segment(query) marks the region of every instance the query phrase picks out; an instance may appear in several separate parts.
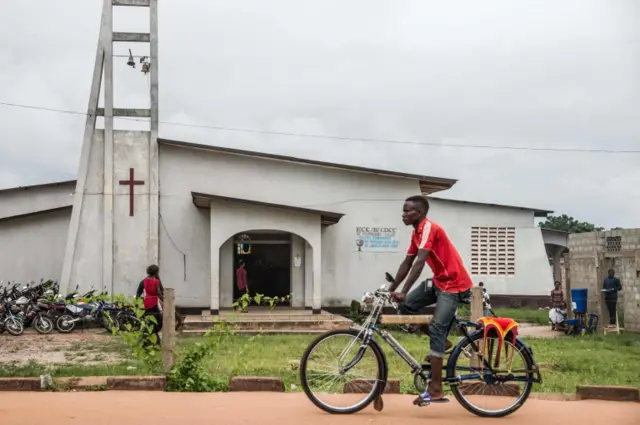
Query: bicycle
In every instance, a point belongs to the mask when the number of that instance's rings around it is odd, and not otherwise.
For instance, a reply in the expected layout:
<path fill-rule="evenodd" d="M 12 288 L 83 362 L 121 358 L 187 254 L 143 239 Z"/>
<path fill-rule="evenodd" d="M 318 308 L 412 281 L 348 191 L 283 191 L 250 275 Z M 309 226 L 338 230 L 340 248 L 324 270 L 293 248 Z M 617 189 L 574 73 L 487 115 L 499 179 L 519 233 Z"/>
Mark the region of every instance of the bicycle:
<path fill-rule="evenodd" d="M 397 315 L 382 315 L 383 309 L 388 302 L 397 310 L 399 305 L 391 299 L 387 286 L 383 285 L 378 291 L 363 294 L 363 304 L 371 306 L 370 313 L 362 325 L 353 324 L 348 328 L 328 331 L 315 339 L 305 350 L 300 363 L 301 384 L 305 393 L 312 403 L 324 411 L 334 414 L 349 414 L 359 412 L 373 402 L 376 410 L 383 410 L 382 397 L 388 382 L 388 361 L 381 346 L 373 337 L 378 334 L 410 368 L 416 390 L 420 393 L 425 392 L 430 378 L 431 364 L 419 362 L 388 332 L 380 327 L 382 318 L 388 318 L 392 323 Z M 504 346 L 511 345 L 511 358 L 505 371 L 499 363 L 501 344 L 495 352 L 496 344 L 491 337 L 485 338 L 483 324 L 461 320 L 456 316 L 453 321 L 463 335 L 462 339 L 448 351 L 449 357 L 443 369 L 443 385 L 448 384 L 457 401 L 468 411 L 480 417 L 502 417 L 512 414 L 522 406 L 528 398 L 534 383 L 542 383 L 539 368 L 534 359 L 532 350 L 519 338 L 515 337 L 515 345 L 507 338 L 501 339 Z M 316 372 L 309 365 L 321 345 L 340 337 L 347 337 L 350 341 L 345 349 L 337 356 L 338 364 Z M 477 406 L 464 394 L 469 391 L 471 396 L 477 396 L 478 383 L 488 386 L 492 402 L 513 394 L 515 385 L 524 383 L 524 390 L 511 405 L 501 409 L 490 409 Z M 328 391 L 316 393 L 310 389 L 316 375 L 321 378 L 335 368 L 339 377 L 328 382 L 338 384 L 338 389 L 349 395 Z M 353 399 L 356 395 L 365 393 L 364 399 L 346 407 L 337 407 L 321 400 L 319 396 L 325 393 L 336 400 Z M 371 359 L 373 375 L 365 379 L 358 375 L 356 379 L 345 377 L 359 364 L 365 363 Z M 426 324 L 420 320 L 423 316 L 399 316 L 406 323 Z M 513 360 L 516 353 L 523 359 L 523 367 L 513 370 Z M 457 362 L 465 358 L 470 360 L 471 366 L 459 366 Z M 348 351 L 355 347 L 355 353 L 349 356 Z M 496 353 L 496 359 L 492 362 L 492 353 Z M 474 330 L 469 334 L 467 328 Z"/>

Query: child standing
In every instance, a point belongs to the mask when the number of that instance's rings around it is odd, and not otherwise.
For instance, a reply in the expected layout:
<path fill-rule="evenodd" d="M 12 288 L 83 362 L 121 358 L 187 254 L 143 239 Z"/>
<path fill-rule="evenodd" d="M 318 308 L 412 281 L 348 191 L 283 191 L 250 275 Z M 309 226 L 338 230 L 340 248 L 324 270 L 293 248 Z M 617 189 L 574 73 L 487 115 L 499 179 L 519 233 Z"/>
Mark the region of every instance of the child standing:
<path fill-rule="evenodd" d="M 138 287 L 136 297 L 139 298 L 143 295 L 143 301 L 145 312 L 145 316 L 152 315 L 156 320 L 152 331 L 156 336 L 156 344 L 160 344 L 159 332 L 162 328 L 162 318 L 161 301 L 163 301 L 163 287 L 159 277 L 159 267 L 156 265 L 151 265 L 146 269 L 147 277 L 141 281 Z"/>

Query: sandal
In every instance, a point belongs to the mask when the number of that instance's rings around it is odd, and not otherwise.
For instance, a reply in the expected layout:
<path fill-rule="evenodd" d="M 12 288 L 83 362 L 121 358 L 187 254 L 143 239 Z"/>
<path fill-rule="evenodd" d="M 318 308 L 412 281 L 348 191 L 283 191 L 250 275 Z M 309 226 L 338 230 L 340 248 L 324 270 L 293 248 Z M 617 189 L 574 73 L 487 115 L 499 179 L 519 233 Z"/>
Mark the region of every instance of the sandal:
<path fill-rule="evenodd" d="M 447 403 L 451 400 L 444 396 L 442 398 L 434 399 L 431 396 L 428 392 L 424 392 L 424 393 L 417 397 L 413 402 L 413 404 L 422 407 L 431 404 L 442 404 Z"/>

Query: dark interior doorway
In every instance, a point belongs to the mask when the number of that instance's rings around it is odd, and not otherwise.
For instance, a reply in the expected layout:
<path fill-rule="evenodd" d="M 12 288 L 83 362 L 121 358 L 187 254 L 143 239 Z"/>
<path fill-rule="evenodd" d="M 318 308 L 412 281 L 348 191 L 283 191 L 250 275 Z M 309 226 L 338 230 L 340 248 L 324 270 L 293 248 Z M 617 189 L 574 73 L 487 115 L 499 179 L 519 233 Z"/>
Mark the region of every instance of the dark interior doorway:
<path fill-rule="evenodd" d="M 234 237 L 233 247 L 234 251 L 234 280 L 233 299 L 238 299 L 241 295 L 237 285 L 237 270 L 240 260 L 244 260 L 250 294 L 254 295 L 258 293 L 270 297 L 285 297 L 291 294 L 291 238 L 289 233 L 252 233 L 248 232 Z"/>

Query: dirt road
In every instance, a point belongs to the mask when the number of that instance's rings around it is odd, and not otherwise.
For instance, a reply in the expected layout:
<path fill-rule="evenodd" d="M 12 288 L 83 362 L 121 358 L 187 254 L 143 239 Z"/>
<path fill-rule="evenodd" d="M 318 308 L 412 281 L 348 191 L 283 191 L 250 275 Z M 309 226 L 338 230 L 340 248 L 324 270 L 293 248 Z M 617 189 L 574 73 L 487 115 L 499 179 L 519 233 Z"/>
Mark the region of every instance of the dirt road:
<path fill-rule="evenodd" d="M 439 425 L 461 425 L 487 423 L 495 420 L 478 418 L 468 413 L 454 401 L 446 405 L 436 405 L 420 408 L 411 405 L 412 396 L 385 396 L 385 411 L 378 413 L 371 406 L 361 413 L 345 416 L 331 416 L 317 409 L 301 393 L 215 393 L 199 394 L 148 392 L 108 392 L 49 393 L 1 393 L 0 416 L 3 425 L 30 425 L 41 423 L 52 425 L 90 424 L 95 425 L 123 425 L 134 424 L 175 425 L 181 424 L 198 425 L 210 424 L 221 425 L 297 425 L 303 423 L 314 425 L 368 424 Z M 555 422 L 552 418 L 584 425 L 611 423 L 618 425 L 637 425 L 640 421 L 640 403 L 620 403 L 593 401 L 564 402 L 530 399 L 525 406 L 508 418 L 501 420 L 501 424 L 537 425 Z"/>

